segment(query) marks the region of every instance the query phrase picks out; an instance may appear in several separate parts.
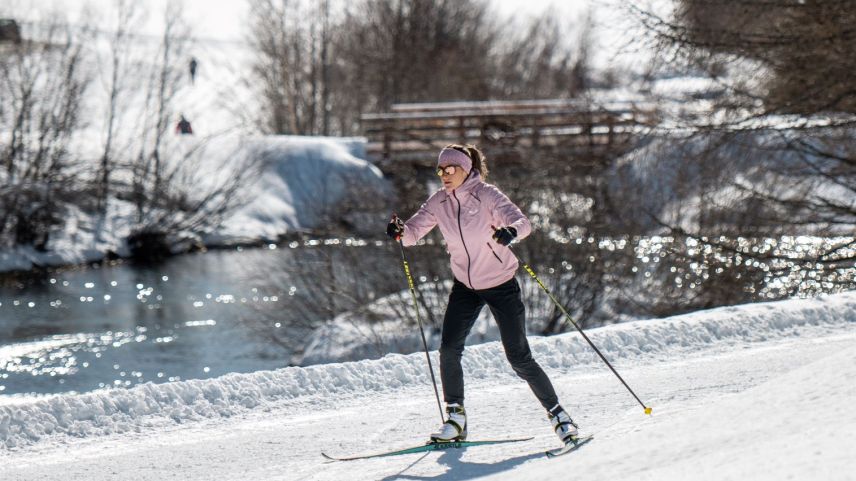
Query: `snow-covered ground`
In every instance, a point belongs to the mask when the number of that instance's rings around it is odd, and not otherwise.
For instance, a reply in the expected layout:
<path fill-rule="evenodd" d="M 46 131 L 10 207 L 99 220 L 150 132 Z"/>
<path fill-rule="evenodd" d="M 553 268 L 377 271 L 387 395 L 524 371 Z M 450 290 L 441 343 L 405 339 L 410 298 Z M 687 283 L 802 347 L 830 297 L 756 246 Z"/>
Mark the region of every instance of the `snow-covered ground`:
<path fill-rule="evenodd" d="M 326 463 L 319 453 L 348 454 L 418 444 L 440 420 L 424 364 L 424 354 L 390 355 L 382 359 L 271 371 L 91 393 L 0 407 L 0 460 L 4 479 L 244 479 L 248 480 L 437 479 L 568 479 L 569 472 L 585 479 L 853 479 L 856 451 L 850 439 L 856 423 L 856 292 L 818 298 L 723 308 L 660 320 L 628 323 L 591 330 L 590 335 L 654 413 L 650 418 L 576 334 L 530 339 L 536 356 L 550 374 L 565 406 L 595 441 L 570 456 L 548 461 L 542 451 L 557 445 L 545 416 L 525 384 L 514 377 L 497 342 L 470 347 L 465 354 L 471 439 L 534 436 L 529 442 L 350 462 Z"/>
<path fill-rule="evenodd" d="M 364 159 L 365 138 L 353 138 L 281 136 L 259 136 L 245 137 L 233 135 L 206 142 L 188 138 L 188 149 L 199 148 L 198 169 L 193 174 L 200 186 L 219 176 L 228 175 L 231 168 L 238 168 L 242 160 L 250 157 L 262 160 L 259 175 L 249 180 L 236 195 L 243 201 L 215 232 L 200 240 L 206 245 L 224 245 L 262 240 L 275 241 L 282 235 L 325 227 L 324 222 L 347 222 L 355 236 L 384 223 L 384 216 L 371 216 L 389 197 L 391 190 L 388 182 L 379 170 Z M 136 211 L 130 202 L 111 198 L 107 218 L 102 221 L 96 215 L 75 209 L 68 213 L 65 224 L 52 233 L 48 252 L 39 252 L 31 247 L 20 247 L 0 250 L 0 271 L 26 270 L 36 266 L 55 266 L 86 263 L 102 259 L 110 251 L 124 257 L 131 253 L 125 241 L 135 224 Z"/>

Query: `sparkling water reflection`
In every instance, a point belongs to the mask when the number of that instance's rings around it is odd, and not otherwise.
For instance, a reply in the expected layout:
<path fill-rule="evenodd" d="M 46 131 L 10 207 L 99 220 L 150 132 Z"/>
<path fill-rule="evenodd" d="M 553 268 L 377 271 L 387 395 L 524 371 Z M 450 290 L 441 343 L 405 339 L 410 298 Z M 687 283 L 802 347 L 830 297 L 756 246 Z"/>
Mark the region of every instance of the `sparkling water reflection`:
<path fill-rule="evenodd" d="M 106 387 L 127 387 L 146 382 L 160 382 L 212 377 L 231 372 L 247 372 L 288 366 L 291 361 L 292 350 L 277 339 L 303 339 L 324 318 L 302 309 L 303 319 L 297 324 L 289 311 L 301 296 L 301 283 L 280 272 L 276 282 L 271 282 L 272 271 L 280 271 L 306 253 L 305 249 L 325 245 L 325 241 L 309 241 L 282 248 L 272 245 L 262 249 L 235 249 L 182 256 L 171 259 L 156 268 L 130 264 L 54 271 L 48 277 L 9 281 L 0 286 L 0 395 L 84 392 Z M 363 241 L 339 240 L 333 246 L 364 249 L 367 261 L 379 250 Z"/>

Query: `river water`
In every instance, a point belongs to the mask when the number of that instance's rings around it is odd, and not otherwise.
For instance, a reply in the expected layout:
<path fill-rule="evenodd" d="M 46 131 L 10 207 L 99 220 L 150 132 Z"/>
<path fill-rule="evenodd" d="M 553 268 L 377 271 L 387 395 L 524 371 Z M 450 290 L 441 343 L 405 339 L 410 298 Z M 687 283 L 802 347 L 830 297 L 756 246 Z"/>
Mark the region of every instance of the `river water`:
<path fill-rule="evenodd" d="M 65 269 L 25 279 L 18 278 L 0 283 L 0 404 L 21 396 L 67 392 L 85 392 L 108 387 L 129 387 L 140 383 L 209 378 L 228 373 L 280 368 L 289 365 L 310 331 L 338 310 L 352 307 L 346 303 L 324 298 L 325 291 L 318 286 L 354 283 L 342 280 L 341 275 L 359 270 L 353 260 L 398 262 L 389 245 L 335 240 L 331 242 L 315 241 L 263 248 L 212 251 L 173 257 L 154 267 L 123 262 L 108 266 Z M 371 298 L 387 293 L 379 291 L 362 295 Z"/>

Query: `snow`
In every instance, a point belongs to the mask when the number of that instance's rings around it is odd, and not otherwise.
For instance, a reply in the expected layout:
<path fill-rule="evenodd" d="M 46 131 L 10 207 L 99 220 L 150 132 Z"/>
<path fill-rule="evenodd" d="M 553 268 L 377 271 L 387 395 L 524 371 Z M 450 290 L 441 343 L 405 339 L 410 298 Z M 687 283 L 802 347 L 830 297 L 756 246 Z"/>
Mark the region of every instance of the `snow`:
<path fill-rule="evenodd" d="M 856 392 L 856 345 L 851 344 L 832 355 L 796 368 L 768 382 L 731 396 L 723 396 L 684 411 L 668 410 L 661 416 L 646 420 L 633 430 L 627 420 L 598 434 L 596 442 L 586 447 L 584 456 L 561 458 L 559 466 L 543 464 L 486 478 L 491 480 L 514 479 L 551 479 L 556 471 L 568 469 L 586 473 L 586 479 L 696 479 L 700 477 L 722 479 L 852 479 L 856 452 L 851 439 L 856 420 L 852 407 Z M 640 473 L 640 460 L 647 467 Z"/>
<path fill-rule="evenodd" d="M 381 299 L 358 311 L 344 313 L 316 329 L 309 338 L 303 354 L 292 360 L 292 364 L 307 365 L 379 358 L 388 353 L 413 353 L 423 349 L 420 332 L 417 326 L 402 330 L 398 310 L 394 309 L 395 304 L 408 306 L 411 301 L 409 291 L 405 290 Z M 768 304 L 759 304 L 757 310 L 741 307 L 742 317 L 731 320 L 731 307 L 706 311 L 704 315 L 688 314 L 653 323 L 648 320 L 625 322 L 609 331 L 596 331 L 600 343 L 615 356 L 625 355 L 630 350 L 653 352 L 662 349 L 675 349 L 677 344 L 691 347 L 724 339 L 740 339 L 746 341 L 763 340 L 773 332 L 789 328 L 795 320 L 789 318 L 785 323 L 767 314 Z M 488 309 L 484 309 L 477 319 L 467 340 L 468 346 L 499 340 L 499 331 Z M 564 346 L 580 356 L 572 361 L 587 360 L 586 356 L 593 355 L 580 337 L 572 347 Z M 425 327 L 428 349 L 438 349 L 440 344 L 440 332 Z M 427 294 L 425 304 L 434 305 L 444 302 Z M 805 318 L 803 322 L 815 322 L 819 315 Z M 565 365 L 566 360 L 557 360 L 555 366 Z M 548 347 L 544 352 L 552 352 L 553 347 Z M 436 290 L 426 289 L 430 294 Z"/>
<path fill-rule="evenodd" d="M 130 203 L 111 198 L 107 206 L 107 213 L 103 220 L 97 216 L 84 212 L 76 206 L 69 205 L 64 217 L 66 221 L 62 228 L 52 231 L 48 250 L 42 253 L 30 246 L 19 246 L 0 250 L 0 272 L 15 270 L 29 270 L 36 266 L 56 266 L 82 264 L 103 259 L 107 252 L 113 252 L 126 257 L 130 252 L 123 240 L 131 233 L 135 213 L 134 208 Z"/>
<path fill-rule="evenodd" d="M 276 240 L 282 235 L 324 227 L 327 222 L 347 222 L 354 235 L 361 235 L 367 227 L 383 220 L 372 217 L 375 207 L 390 195 L 389 183 L 378 169 L 364 159 L 365 138 L 230 135 L 212 140 L 186 139 L 185 149 L 197 151 L 194 164 L 188 175 L 195 182 L 197 194 L 201 187 L 221 181 L 249 157 L 262 159 L 261 170 L 257 178 L 250 179 L 235 195 L 243 201 L 219 228 L 202 239 L 206 245 L 227 245 L 245 242 Z M 36 266 L 53 266 L 79 264 L 100 260 L 110 251 L 126 258 L 130 253 L 125 240 L 134 227 L 136 213 L 132 203 L 111 198 L 108 207 L 108 213 L 104 220 L 71 206 L 66 214 L 66 224 L 52 233 L 48 252 L 38 252 L 29 246 L 0 250 L 0 271 L 26 270 Z M 374 204 L 366 202 L 366 196 L 373 198 Z"/>
<path fill-rule="evenodd" d="M 551 376 L 565 406 L 595 441 L 569 457 L 547 460 L 542 453 L 557 444 L 539 406 L 525 384 L 514 377 L 497 342 L 468 347 L 465 358 L 472 439 L 535 436 L 531 442 L 325 465 L 319 451 L 347 454 L 418 444 L 439 420 L 422 353 L 389 355 L 381 359 L 223 376 L 217 379 L 143 385 L 127 390 L 107 390 L 81 395 L 66 395 L 0 407 L 0 461 L 4 466 L 4 479 L 153 479 L 169 475 L 190 479 L 391 479 L 440 476 L 444 479 L 565 479 L 569 469 L 588 479 L 781 479 L 791 476 L 812 479 L 847 479 L 856 464 L 852 443 L 845 442 L 856 425 L 852 404 L 856 390 L 856 291 L 808 300 L 795 300 L 721 308 L 658 320 L 634 322 L 590 330 L 589 335 L 655 414 L 648 417 L 577 334 L 530 339 L 535 355 Z"/>
<path fill-rule="evenodd" d="M 384 199 L 391 195 L 391 189 L 380 170 L 365 160 L 365 139 L 357 138 L 280 136 L 267 136 L 241 140 L 245 147 L 264 161 L 264 169 L 258 180 L 245 190 L 251 193 L 249 200 L 228 218 L 217 234 L 208 239 L 208 244 L 219 242 L 233 242 L 241 238 L 272 240 L 285 233 L 327 227 L 324 223 L 343 220 L 349 222 L 355 235 L 366 234 L 367 218 L 372 218 L 372 209 L 348 211 L 349 206 L 371 205 L 365 197 Z M 212 148 L 212 155 L 218 149 Z"/>

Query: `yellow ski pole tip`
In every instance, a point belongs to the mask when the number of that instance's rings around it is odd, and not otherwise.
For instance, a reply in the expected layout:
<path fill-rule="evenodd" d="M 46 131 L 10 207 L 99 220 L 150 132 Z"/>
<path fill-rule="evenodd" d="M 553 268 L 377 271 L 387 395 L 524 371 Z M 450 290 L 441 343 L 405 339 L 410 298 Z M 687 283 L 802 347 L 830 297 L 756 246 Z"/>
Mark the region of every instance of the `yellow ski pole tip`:
<path fill-rule="evenodd" d="M 645 407 L 644 412 L 646 413 L 644 414 L 651 415 L 652 413 L 652 408 L 650 407 Z"/>

